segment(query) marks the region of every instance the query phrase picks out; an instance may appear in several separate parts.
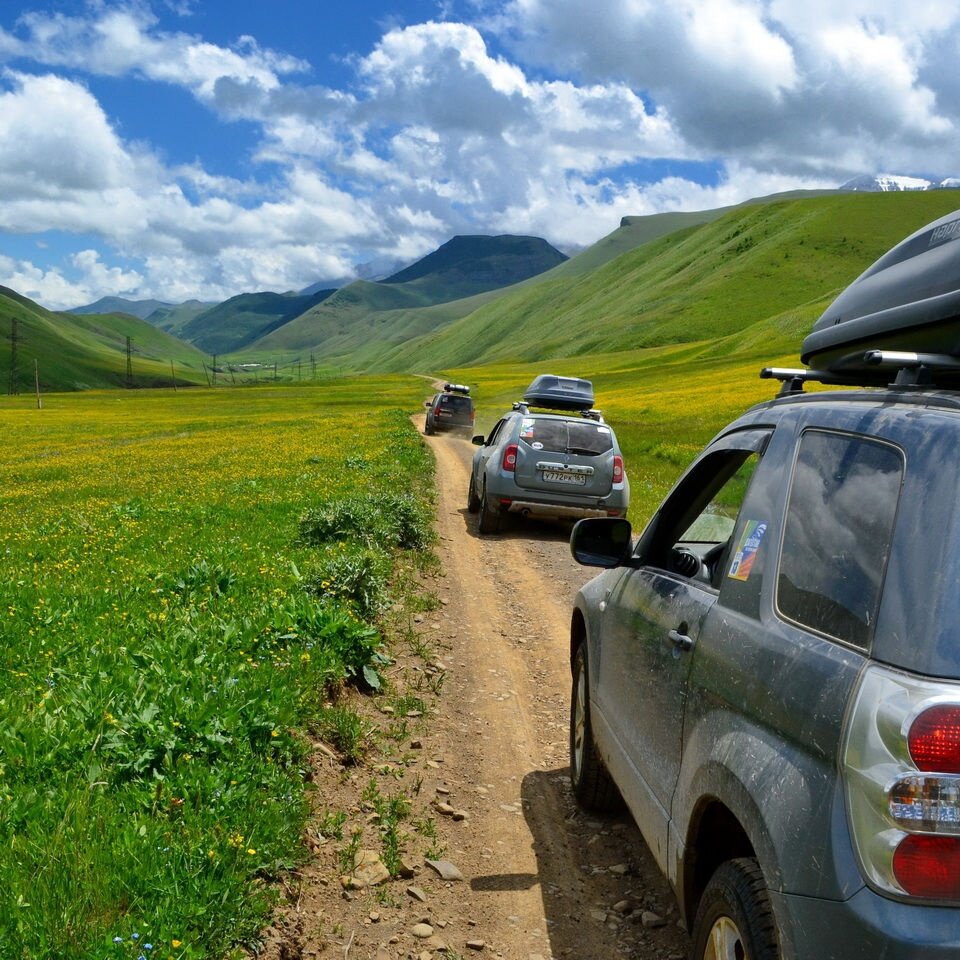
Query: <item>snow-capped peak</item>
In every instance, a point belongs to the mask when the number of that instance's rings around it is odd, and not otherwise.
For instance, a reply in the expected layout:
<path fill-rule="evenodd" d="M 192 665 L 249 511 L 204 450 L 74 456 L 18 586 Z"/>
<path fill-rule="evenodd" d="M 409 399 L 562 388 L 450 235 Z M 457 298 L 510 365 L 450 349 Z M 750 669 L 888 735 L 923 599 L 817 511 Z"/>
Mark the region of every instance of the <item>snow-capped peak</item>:
<path fill-rule="evenodd" d="M 940 180 L 934 180 L 918 177 L 894 174 L 867 174 L 854 178 L 841 185 L 839 189 L 844 191 L 885 192 L 943 189 L 954 189 L 960 186 L 960 178 L 947 178 Z"/>

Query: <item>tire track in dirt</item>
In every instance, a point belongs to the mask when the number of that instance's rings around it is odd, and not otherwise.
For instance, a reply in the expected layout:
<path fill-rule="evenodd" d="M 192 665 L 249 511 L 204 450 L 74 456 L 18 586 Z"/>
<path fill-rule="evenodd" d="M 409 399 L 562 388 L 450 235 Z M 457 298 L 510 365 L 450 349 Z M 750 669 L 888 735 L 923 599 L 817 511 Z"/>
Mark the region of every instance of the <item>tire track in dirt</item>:
<path fill-rule="evenodd" d="M 439 552 L 444 572 L 440 593 L 445 603 L 441 628 L 449 687 L 444 692 L 441 721 L 430 739 L 442 755 L 452 805 L 466 807 L 471 823 L 451 855 L 464 863 L 469 876 L 472 920 L 498 955 L 521 960 L 570 956 L 596 958 L 683 958 L 688 939 L 677 926 L 674 900 L 630 818 L 601 822 L 587 817 L 574 805 L 567 783 L 567 735 L 570 679 L 568 643 L 571 602 L 577 588 L 594 574 L 571 560 L 568 546 L 569 526 L 519 523 L 498 536 L 480 538 L 465 505 L 473 447 L 458 438 L 442 435 L 427 439 L 437 461 Z"/>

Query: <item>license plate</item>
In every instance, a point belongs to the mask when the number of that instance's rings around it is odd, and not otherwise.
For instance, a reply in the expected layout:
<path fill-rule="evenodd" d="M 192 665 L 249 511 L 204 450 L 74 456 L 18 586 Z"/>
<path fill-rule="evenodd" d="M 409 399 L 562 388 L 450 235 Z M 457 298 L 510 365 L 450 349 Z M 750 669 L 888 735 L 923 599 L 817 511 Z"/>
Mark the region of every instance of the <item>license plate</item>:
<path fill-rule="evenodd" d="M 542 475 L 545 482 L 552 482 L 579 485 L 585 485 L 586 479 L 586 475 L 555 471 L 549 471 L 545 470 Z"/>

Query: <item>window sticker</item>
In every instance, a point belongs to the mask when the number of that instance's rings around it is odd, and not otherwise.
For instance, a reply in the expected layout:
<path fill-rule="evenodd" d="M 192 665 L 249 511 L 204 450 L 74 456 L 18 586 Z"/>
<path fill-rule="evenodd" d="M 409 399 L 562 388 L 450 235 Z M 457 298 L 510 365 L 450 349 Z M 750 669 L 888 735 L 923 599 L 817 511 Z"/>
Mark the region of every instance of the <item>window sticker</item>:
<path fill-rule="evenodd" d="M 610 434 L 610 428 L 602 425 L 596 428 L 598 433 L 605 434 Z"/>
<path fill-rule="evenodd" d="M 750 578 L 756 556 L 768 526 L 766 521 L 748 520 L 743 530 L 728 574 L 730 578 L 745 582 Z"/>
<path fill-rule="evenodd" d="M 533 437 L 535 420 L 532 418 L 524 418 L 522 421 L 520 431 L 520 438 L 528 440 Z"/>
<path fill-rule="evenodd" d="M 536 442 L 531 443 L 531 445 L 532 449 L 539 450 L 543 449 L 543 444 L 540 442 L 534 441 Z"/>

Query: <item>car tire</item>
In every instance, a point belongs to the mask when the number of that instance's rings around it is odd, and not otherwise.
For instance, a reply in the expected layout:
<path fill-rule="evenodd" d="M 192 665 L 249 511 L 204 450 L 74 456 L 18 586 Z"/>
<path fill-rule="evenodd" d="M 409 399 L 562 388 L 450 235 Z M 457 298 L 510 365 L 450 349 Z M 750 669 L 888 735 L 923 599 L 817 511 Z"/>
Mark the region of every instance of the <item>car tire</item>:
<path fill-rule="evenodd" d="M 486 492 L 485 484 L 483 492 L 480 498 L 478 530 L 482 534 L 492 534 L 497 533 L 501 530 L 502 522 L 502 514 L 498 507 L 494 506 L 492 498 Z"/>
<path fill-rule="evenodd" d="M 435 432 L 434 428 L 427 422 L 425 422 L 424 429 L 423 431 L 424 435 L 430 436 L 434 434 Z"/>
<path fill-rule="evenodd" d="M 476 514 L 480 509 L 481 505 L 481 501 L 476 492 L 475 478 L 472 472 L 471 475 L 468 490 L 467 509 L 469 513 Z"/>
<path fill-rule="evenodd" d="M 570 772 L 571 786 L 576 799 L 583 808 L 597 813 L 613 813 L 621 808 L 622 800 L 618 790 L 596 749 L 593 737 L 590 710 L 589 678 L 585 644 L 581 644 L 574 657 L 570 717 Z"/>
<path fill-rule="evenodd" d="M 751 858 L 740 858 L 724 862 L 712 876 L 703 893 L 693 926 L 693 960 L 733 960 L 740 957 L 749 960 L 781 960 L 775 920 L 763 876 L 757 861 Z"/>

